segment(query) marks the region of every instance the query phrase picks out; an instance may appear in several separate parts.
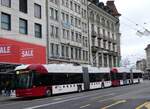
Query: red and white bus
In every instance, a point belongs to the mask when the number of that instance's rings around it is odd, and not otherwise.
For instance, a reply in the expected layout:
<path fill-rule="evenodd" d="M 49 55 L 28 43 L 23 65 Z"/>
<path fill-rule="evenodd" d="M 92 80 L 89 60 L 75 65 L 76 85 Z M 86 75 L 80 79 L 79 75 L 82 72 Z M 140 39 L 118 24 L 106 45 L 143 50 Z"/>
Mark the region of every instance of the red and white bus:
<path fill-rule="evenodd" d="M 27 97 L 46 96 L 50 96 L 54 94 L 66 93 L 71 92 L 78 92 L 95 89 L 109 87 L 114 86 L 118 86 L 120 85 L 120 81 L 124 79 L 122 78 L 118 78 L 118 71 L 114 72 L 115 71 L 109 68 L 99 68 L 88 66 L 75 66 L 71 64 L 53 64 L 45 65 L 39 64 L 41 65 L 30 64 L 32 65 L 23 65 L 16 67 L 15 71 L 16 71 L 17 76 L 16 81 L 16 96 L 19 97 Z M 115 82 L 117 81 L 118 83 Z"/>
<path fill-rule="evenodd" d="M 130 84 L 139 83 L 143 81 L 142 74 L 143 76 L 143 72 L 139 70 L 126 68 L 127 67 L 114 67 L 116 68 L 112 68 L 110 74 L 111 72 L 111 76 L 112 86 L 128 85 Z"/>
<path fill-rule="evenodd" d="M 133 72 L 130 74 L 134 75 L 132 76 L 133 80 L 132 78 L 133 83 L 138 83 L 143 82 L 143 75 L 144 73 L 140 70 L 132 69 L 131 71 Z"/>

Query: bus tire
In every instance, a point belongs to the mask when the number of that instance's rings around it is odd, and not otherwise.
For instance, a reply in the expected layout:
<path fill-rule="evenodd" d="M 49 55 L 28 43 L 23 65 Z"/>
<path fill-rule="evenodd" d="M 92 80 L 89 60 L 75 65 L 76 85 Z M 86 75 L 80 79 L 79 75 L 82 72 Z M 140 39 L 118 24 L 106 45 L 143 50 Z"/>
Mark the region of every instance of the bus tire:
<path fill-rule="evenodd" d="M 48 89 L 47 91 L 46 89 L 46 96 L 48 97 L 52 96 L 52 91 Z"/>
<path fill-rule="evenodd" d="M 101 86 L 102 90 L 104 87 L 105 89 L 104 82 L 102 82 Z"/>
<path fill-rule="evenodd" d="M 82 85 L 78 85 L 78 91 L 79 93 L 82 92 Z"/>

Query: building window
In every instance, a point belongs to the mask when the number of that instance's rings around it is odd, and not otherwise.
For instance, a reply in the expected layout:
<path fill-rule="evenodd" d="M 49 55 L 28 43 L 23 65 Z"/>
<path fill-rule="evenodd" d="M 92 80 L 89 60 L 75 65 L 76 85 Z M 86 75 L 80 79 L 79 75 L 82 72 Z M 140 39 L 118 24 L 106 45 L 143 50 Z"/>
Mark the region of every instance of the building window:
<path fill-rule="evenodd" d="M 86 61 L 88 61 L 88 51 L 86 51 Z"/>
<path fill-rule="evenodd" d="M 69 57 L 69 49 L 70 48 L 66 47 L 66 57 Z"/>
<path fill-rule="evenodd" d="M 72 31 L 71 34 L 71 40 L 74 41 L 74 31 Z"/>
<path fill-rule="evenodd" d="M 69 40 L 70 39 L 70 35 L 69 30 L 66 30 L 67 39 Z"/>
<path fill-rule="evenodd" d="M 71 48 L 71 59 L 75 58 L 74 57 L 74 54 L 72 46 Z"/>
<path fill-rule="evenodd" d="M 1 0 L 1 4 L 4 6 L 11 7 L 11 0 Z"/>
<path fill-rule="evenodd" d="M 59 29 L 60 28 L 56 27 L 56 32 L 55 37 L 58 38 L 59 36 Z"/>
<path fill-rule="evenodd" d="M 61 50 L 62 54 L 61 52 L 63 58 L 64 56 L 64 46 L 62 46 Z"/>
<path fill-rule="evenodd" d="M 74 23 L 74 19 L 72 15 L 71 17 L 71 24 L 73 27 Z"/>
<path fill-rule="evenodd" d="M 41 6 L 37 4 L 34 4 L 34 16 L 37 18 L 41 18 Z"/>
<path fill-rule="evenodd" d="M 40 38 L 42 38 L 42 26 L 39 24 L 35 23 L 35 37 Z"/>
<path fill-rule="evenodd" d="M 62 0 L 62 5 L 66 4 L 65 3 L 65 2 L 66 1 Z"/>
<path fill-rule="evenodd" d="M 58 10 L 55 10 L 55 13 L 54 20 L 58 21 Z"/>
<path fill-rule="evenodd" d="M 58 21 L 58 10 L 51 8 L 50 9 L 50 17 L 53 21 L 54 20 Z"/>
<path fill-rule="evenodd" d="M 28 30 L 27 24 L 27 20 L 21 19 L 20 17 L 19 22 L 19 32 L 22 34 L 27 34 L 28 33 L 27 29 Z"/>
<path fill-rule="evenodd" d="M 54 27 L 55 26 L 51 25 L 50 33 L 51 37 L 54 37 Z"/>
<path fill-rule="evenodd" d="M 50 46 L 51 46 L 51 55 L 54 56 L 54 44 L 52 42 Z"/>
<path fill-rule="evenodd" d="M 1 28 L 7 30 L 11 30 L 11 19 L 9 14 L 2 13 L 1 16 Z"/>
<path fill-rule="evenodd" d="M 54 19 L 54 9 L 52 8 L 50 8 L 50 18 L 53 19 Z"/>
<path fill-rule="evenodd" d="M 70 9 L 73 10 L 73 1 L 70 1 Z"/>
<path fill-rule="evenodd" d="M 79 58 L 81 61 L 81 49 L 79 49 Z"/>
<path fill-rule="evenodd" d="M 103 48 L 106 49 L 106 40 L 104 40 L 103 43 Z"/>
<path fill-rule="evenodd" d="M 104 54 L 104 67 L 108 67 L 107 64 L 107 56 L 108 55 Z"/>
<path fill-rule="evenodd" d="M 56 44 L 56 55 L 58 58 L 59 54 L 59 46 L 60 45 Z"/>
<path fill-rule="evenodd" d="M 75 59 L 78 59 L 78 50 L 79 49 L 75 48 Z"/>
<path fill-rule="evenodd" d="M 90 19 L 93 23 L 94 21 L 94 13 L 92 11 L 90 14 Z"/>
<path fill-rule="evenodd" d="M 102 67 L 102 56 L 103 55 L 99 54 L 99 67 Z"/>
<path fill-rule="evenodd" d="M 19 0 L 19 10 L 22 12 L 27 13 L 27 0 Z"/>
<path fill-rule="evenodd" d="M 57 5 L 58 4 L 58 0 L 50 0 L 50 2 L 55 3 Z"/>
<path fill-rule="evenodd" d="M 113 56 L 109 55 L 109 67 L 112 67 L 112 57 Z"/>

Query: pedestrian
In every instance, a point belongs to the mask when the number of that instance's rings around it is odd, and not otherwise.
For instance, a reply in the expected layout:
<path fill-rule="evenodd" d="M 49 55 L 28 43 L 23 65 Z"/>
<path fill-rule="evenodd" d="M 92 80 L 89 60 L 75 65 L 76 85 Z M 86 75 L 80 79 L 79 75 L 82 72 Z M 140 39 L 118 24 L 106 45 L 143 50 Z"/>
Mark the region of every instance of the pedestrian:
<path fill-rule="evenodd" d="M 106 87 L 104 85 L 104 78 L 102 78 L 101 84 L 101 88 L 102 88 Z"/>
<path fill-rule="evenodd" d="M 10 96 L 11 90 L 10 85 L 10 81 L 6 81 L 6 83 L 5 92 L 6 96 Z"/>

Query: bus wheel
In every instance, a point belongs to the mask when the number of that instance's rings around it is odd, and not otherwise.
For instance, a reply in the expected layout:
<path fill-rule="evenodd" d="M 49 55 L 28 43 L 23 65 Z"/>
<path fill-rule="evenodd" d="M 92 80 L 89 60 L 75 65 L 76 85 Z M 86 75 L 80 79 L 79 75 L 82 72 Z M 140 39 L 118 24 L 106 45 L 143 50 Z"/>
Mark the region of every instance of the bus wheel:
<path fill-rule="evenodd" d="M 80 93 L 82 90 L 82 86 L 80 85 L 78 85 L 78 92 Z"/>
<path fill-rule="evenodd" d="M 104 86 L 104 82 L 102 82 L 101 87 L 102 88 L 106 87 Z"/>
<path fill-rule="evenodd" d="M 49 88 L 46 92 L 46 96 L 48 97 L 52 95 L 51 89 L 50 91 Z"/>

